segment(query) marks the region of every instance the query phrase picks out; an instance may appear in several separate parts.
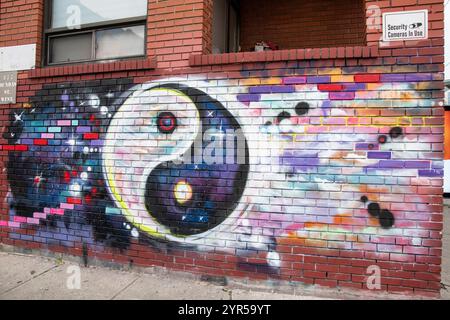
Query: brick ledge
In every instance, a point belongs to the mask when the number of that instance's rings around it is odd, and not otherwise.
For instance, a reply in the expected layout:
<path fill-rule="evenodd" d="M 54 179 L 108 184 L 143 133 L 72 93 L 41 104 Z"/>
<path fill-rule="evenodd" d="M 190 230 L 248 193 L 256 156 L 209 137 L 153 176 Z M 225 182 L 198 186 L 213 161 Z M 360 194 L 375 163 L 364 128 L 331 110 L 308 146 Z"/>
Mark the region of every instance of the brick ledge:
<path fill-rule="evenodd" d="M 154 57 L 149 59 L 141 59 L 100 63 L 93 63 L 70 65 L 56 66 L 52 66 L 30 70 L 27 75 L 31 78 L 37 78 L 57 76 L 65 76 L 112 72 L 135 70 L 148 70 L 155 69 L 157 65 L 156 59 Z"/>
<path fill-rule="evenodd" d="M 272 62 L 298 60 L 326 59 L 345 58 L 373 58 L 379 56 L 379 48 L 376 46 L 355 46 L 351 47 L 314 48 L 312 48 L 257 52 L 242 52 L 238 53 L 210 54 L 206 55 L 200 54 L 191 55 L 189 61 L 190 66 L 222 65 L 225 64 L 260 62 Z"/>

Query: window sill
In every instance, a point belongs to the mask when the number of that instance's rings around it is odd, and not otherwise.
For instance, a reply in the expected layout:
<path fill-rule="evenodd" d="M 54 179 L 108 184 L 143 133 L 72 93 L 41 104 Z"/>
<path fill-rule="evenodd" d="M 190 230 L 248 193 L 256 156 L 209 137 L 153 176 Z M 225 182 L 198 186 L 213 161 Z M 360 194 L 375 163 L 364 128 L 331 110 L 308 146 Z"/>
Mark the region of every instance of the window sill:
<path fill-rule="evenodd" d="M 198 66 L 219 65 L 241 63 L 264 62 L 273 62 L 297 60 L 327 59 L 346 58 L 371 58 L 379 56 L 379 48 L 376 46 L 354 46 L 352 47 L 343 47 L 300 49 L 281 50 L 275 51 L 253 52 L 227 53 L 222 54 L 194 55 L 190 55 L 190 66 Z"/>
<path fill-rule="evenodd" d="M 30 78 L 39 78 L 48 77 L 65 76 L 78 75 L 102 73 L 106 73 L 135 70 L 151 70 L 157 67 L 156 59 L 152 58 L 153 59 L 139 59 L 101 63 L 90 63 L 71 65 L 51 66 L 30 70 L 28 74 Z"/>

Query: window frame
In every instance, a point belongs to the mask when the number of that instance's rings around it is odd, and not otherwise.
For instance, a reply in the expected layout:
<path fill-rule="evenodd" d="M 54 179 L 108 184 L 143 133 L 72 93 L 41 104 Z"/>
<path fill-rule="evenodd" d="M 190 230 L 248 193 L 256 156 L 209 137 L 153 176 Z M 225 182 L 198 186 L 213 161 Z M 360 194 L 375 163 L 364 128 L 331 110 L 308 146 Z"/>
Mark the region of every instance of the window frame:
<path fill-rule="evenodd" d="M 43 45 L 42 66 L 50 66 L 69 65 L 83 63 L 95 63 L 99 62 L 125 60 L 132 58 L 143 58 L 147 57 L 148 27 L 148 15 L 136 17 L 119 19 L 108 21 L 89 23 L 84 25 L 79 29 L 70 29 L 63 27 L 55 28 L 51 28 L 52 18 L 53 0 L 45 0 L 44 6 L 43 37 Z M 99 31 L 128 27 L 133 27 L 135 26 L 144 26 L 144 53 L 137 55 L 119 56 L 121 57 L 102 59 L 95 59 L 96 32 Z M 92 34 L 92 43 L 91 58 L 89 59 L 66 62 L 50 62 L 51 54 L 50 40 L 53 38 L 83 34 L 88 34 Z M 147 0 L 147 13 L 149 5 Z"/>
<path fill-rule="evenodd" d="M 230 21 L 231 23 L 231 11 L 234 10 L 236 14 L 237 21 L 236 22 L 236 31 L 237 51 L 232 51 L 235 52 L 239 52 L 240 44 L 241 31 L 240 14 L 241 16 L 240 9 L 240 3 L 234 0 L 229 0 L 228 2 L 227 23 L 227 53 L 231 53 L 230 49 L 231 45 L 230 37 L 231 33 L 231 29 L 232 27 Z"/>
<path fill-rule="evenodd" d="M 226 23 L 226 30 L 227 36 L 226 51 L 221 53 L 214 53 L 214 26 L 211 31 L 207 36 L 211 39 L 210 46 L 206 49 L 203 50 L 203 56 L 207 56 L 213 54 L 219 55 L 240 53 L 247 54 L 255 53 L 254 49 L 246 50 L 240 46 L 242 45 L 241 41 L 245 37 L 241 36 L 246 34 L 243 30 L 241 20 L 242 22 L 242 15 L 241 4 L 245 0 L 227 0 L 228 8 Z M 314 49 L 328 49 L 341 47 L 350 48 L 358 48 L 367 47 L 369 42 L 368 38 L 365 0 L 358 0 L 358 2 L 361 6 L 360 11 L 361 16 L 357 18 L 353 17 L 353 19 L 357 19 L 361 18 L 361 22 L 364 30 L 357 36 L 361 38 L 361 43 L 354 43 L 338 44 L 334 43 L 311 48 L 303 46 L 290 48 L 285 48 L 270 51 L 275 52 L 295 50 Z M 234 8 L 238 15 L 237 27 L 237 38 L 239 51 L 234 52 L 230 50 L 230 30 L 231 26 L 230 21 L 230 16 L 231 8 Z M 212 6 L 212 17 L 213 25 L 216 18 L 214 14 L 214 3 Z M 211 65 L 211 63 L 206 63 L 206 62 L 201 65 Z M 352 26 L 352 31 L 355 29 Z"/>
<path fill-rule="evenodd" d="M 240 5 L 238 1 L 234 0 L 225 0 L 226 8 L 226 14 L 224 36 L 226 38 L 224 52 L 218 53 L 220 54 L 239 52 L 240 42 Z M 237 51 L 230 51 L 231 43 L 231 31 L 232 27 L 231 20 L 231 13 L 233 9 L 236 14 L 236 39 Z M 211 37 L 212 41 L 211 45 L 213 50 L 215 45 L 214 40 L 214 26 L 211 30 Z M 213 27 L 217 19 L 214 15 L 214 2 L 213 4 L 213 12 L 212 21 Z"/>

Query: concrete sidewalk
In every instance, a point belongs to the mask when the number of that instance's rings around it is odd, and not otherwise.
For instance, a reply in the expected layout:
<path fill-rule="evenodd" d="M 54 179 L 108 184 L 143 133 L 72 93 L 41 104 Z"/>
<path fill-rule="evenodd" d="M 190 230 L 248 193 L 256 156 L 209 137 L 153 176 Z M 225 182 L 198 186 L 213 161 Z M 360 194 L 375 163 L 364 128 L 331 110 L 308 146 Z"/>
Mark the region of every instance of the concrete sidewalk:
<path fill-rule="evenodd" d="M 74 264 L 50 258 L 0 252 L 0 300 L 11 299 L 42 299 L 47 300 L 57 299 L 72 300 L 97 299 L 104 300 L 117 299 L 124 300 L 147 299 L 158 300 L 162 299 L 191 300 L 207 299 L 222 300 L 237 300 L 241 299 L 250 300 L 275 300 L 296 299 L 300 300 L 313 299 L 325 299 L 325 297 L 320 297 L 249 291 L 240 289 L 233 289 L 205 282 L 197 281 L 193 279 L 185 279 L 169 274 L 152 274 L 113 270 L 107 268 L 95 267 L 81 268 L 81 289 L 68 289 L 67 283 L 71 274 L 67 273 Z"/>
<path fill-rule="evenodd" d="M 276 300 L 295 299 L 299 300 L 336 299 L 351 299 L 372 298 L 368 295 L 364 297 L 335 290 L 314 288 L 310 290 L 295 289 L 295 295 L 270 292 L 262 292 L 217 285 L 198 280 L 192 277 L 161 272 L 142 272 L 114 270 L 102 267 L 80 267 L 81 289 L 68 289 L 67 282 L 71 275 L 68 272 L 76 263 L 59 259 L 2 252 L 0 250 L 0 300 L 9 299 L 103 299 L 165 299 L 188 300 L 206 299 L 223 300 Z M 450 299 L 450 201 L 446 200 L 446 204 L 444 216 L 442 282 L 442 299 Z M 389 298 L 402 299 L 406 297 L 396 296 L 383 296 Z M 384 297 L 379 295 L 371 297 L 379 299 Z"/>
<path fill-rule="evenodd" d="M 441 295 L 441 299 L 450 300 L 450 199 L 444 199 L 444 224 L 443 237 L 442 260 L 442 265 L 441 282 L 442 286 Z"/>

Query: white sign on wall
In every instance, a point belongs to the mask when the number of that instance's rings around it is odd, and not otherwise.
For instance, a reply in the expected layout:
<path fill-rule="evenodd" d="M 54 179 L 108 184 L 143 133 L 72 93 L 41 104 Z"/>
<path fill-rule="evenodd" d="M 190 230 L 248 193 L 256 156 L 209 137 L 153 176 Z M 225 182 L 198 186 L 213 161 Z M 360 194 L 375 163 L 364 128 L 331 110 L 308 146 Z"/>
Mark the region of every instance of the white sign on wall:
<path fill-rule="evenodd" d="M 0 72 L 13 71 L 26 70 L 35 68 L 36 60 L 36 44 L 27 45 L 4 47 L 0 47 Z"/>
<path fill-rule="evenodd" d="M 0 72 L 0 105 L 3 104 L 7 104 L 16 103 L 17 76 L 17 71 L 14 71 L 10 72 Z"/>
<path fill-rule="evenodd" d="M 416 11 L 388 12 L 383 14 L 383 41 L 394 41 L 413 40 L 428 39 L 428 10 L 418 10 Z"/>

